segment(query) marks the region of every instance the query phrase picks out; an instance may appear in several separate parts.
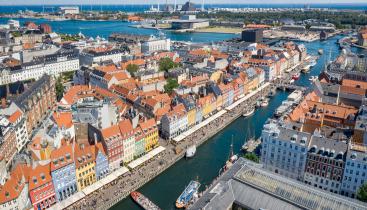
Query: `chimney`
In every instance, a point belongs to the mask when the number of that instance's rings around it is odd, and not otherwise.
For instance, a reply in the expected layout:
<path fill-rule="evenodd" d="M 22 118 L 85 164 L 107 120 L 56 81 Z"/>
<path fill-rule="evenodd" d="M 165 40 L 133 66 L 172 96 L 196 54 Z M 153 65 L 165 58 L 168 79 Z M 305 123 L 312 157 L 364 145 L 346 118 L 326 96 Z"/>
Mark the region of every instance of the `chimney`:
<path fill-rule="evenodd" d="M 6 98 L 2 98 L 1 101 L 1 106 L 4 110 L 7 106 Z"/>

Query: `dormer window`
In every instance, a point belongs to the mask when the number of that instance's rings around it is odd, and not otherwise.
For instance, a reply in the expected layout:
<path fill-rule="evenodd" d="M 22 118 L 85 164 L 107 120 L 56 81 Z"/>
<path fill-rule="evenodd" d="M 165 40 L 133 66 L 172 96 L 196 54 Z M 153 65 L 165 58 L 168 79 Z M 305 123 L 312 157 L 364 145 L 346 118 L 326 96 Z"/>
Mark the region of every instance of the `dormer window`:
<path fill-rule="evenodd" d="M 350 157 L 350 158 L 354 160 L 355 159 L 357 158 L 357 154 L 356 153 L 352 153 Z"/>
<path fill-rule="evenodd" d="M 45 180 L 45 173 L 44 175 L 42 172 L 40 176 L 42 180 Z"/>
<path fill-rule="evenodd" d="M 34 184 L 37 184 L 37 178 L 36 177 L 32 177 L 32 180 Z"/>

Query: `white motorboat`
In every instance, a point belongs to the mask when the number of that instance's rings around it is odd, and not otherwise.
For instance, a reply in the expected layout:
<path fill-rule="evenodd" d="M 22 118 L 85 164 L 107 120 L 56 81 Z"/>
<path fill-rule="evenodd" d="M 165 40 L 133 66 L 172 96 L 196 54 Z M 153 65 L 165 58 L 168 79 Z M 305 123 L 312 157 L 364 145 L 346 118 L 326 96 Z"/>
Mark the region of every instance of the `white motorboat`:
<path fill-rule="evenodd" d="M 254 115 L 255 109 L 252 109 L 248 111 L 244 113 L 243 112 L 243 117 L 248 117 L 252 115 L 253 113 Z"/>
<path fill-rule="evenodd" d="M 268 100 L 266 99 L 262 101 L 260 105 L 262 107 L 267 107 L 269 104 Z"/>
<path fill-rule="evenodd" d="M 196 152 L 196 145 L 191 145 L 193 146 L 188 147 L 185 154 L 186 158 L 190 158 L 194 156 Z"/>

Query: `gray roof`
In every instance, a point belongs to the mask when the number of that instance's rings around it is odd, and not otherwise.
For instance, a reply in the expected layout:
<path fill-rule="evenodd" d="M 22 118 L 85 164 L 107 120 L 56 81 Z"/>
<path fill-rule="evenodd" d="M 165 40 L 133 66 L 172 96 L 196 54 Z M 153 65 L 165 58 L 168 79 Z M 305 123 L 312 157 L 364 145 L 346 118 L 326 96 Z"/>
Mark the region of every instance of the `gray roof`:
<path fill-rule="evenodd" d="M 302 209 L 329 210 L 336 209 L 340 210 L 359 209 L 367 209 L 367 206 L 361 202 L 327 192 L 281 176 L 264 170 L 260 165 L 256 165 L 240 158 L 225 175 L 219 178 L 190 209 L 229 209 L 234 203 L 245 208 L 252 209 Z"/>

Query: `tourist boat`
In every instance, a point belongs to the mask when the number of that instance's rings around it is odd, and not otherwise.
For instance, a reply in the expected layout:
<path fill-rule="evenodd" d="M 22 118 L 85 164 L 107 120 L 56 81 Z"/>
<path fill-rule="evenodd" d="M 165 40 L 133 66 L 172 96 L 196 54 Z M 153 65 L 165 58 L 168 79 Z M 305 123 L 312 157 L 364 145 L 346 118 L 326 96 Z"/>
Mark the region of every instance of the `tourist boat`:
<path fill-rule="evenodd" d="M 259 106 L 263 107 L 267 107 L 269 104 L 268 100 L 266 99 L 264 99 L 261 103 L 261 105 Z"/>
<path fill-rule="evenodd" d="M 324 49 L 319 49 L 318 52 L 319 55 L 322 55 L 324 53 L 323 50 Z"/>
<path fill-rule="evenodd" d="M 314 58 L 311 62 L 310 60 L 309 66 L 310 64 L 310 67 L 312 67 L 316 65 L 317 63 L 315 59 Z"/>
<path fill-rule="evenodd" d="M 255 110 L 253 107 L 252 109 L 244 113 L 243 112 L 243 117 L 248 117 L 252 115 L 253 113 L 254 115 Z"/>
<path fill-rule="evenodd" d="M 132 199 L 144 209 L 147 210 L 161 210 L 160 208 L 146 197 L 140 193 L 136 191 L 132 191 L 130 195 L 131 195 Z"/>
<path fill-rule="evenodd" d="M 292 79 L 294 80 L 298 80 L 300 76 L 300 74 L 298 73 L 296 73 L 292 75 Z"/>
<path fill-rule="evenodd" d="M 292 105 L 293 103 L 289 101 L 284 101 L 275 111 L 274 115 L 275 117 L 279 117 L 283 115 Z"/>
<path fill-rule="evenodd" d="M 301 72 L 304 73 L 308 73 L 310 70 L 311 65 L 306 65 L 302 67 Z"/>
<path fill-rule="evenodd" d="M 318 79 L 318 77 L 316 76 L 311 76 L 309 79 L 309 81 L 313 81 L 312 82 Z"/>
<path fill-rule="evenodd" d="M 193 199 L 198 197 L 198 192 L 200 185 L 200 183 L 196 181 L 192 180 L 182 193 L 176 201 L 176 208 L 186 208 L 190 203 Z"/>
<path fill-rule="evenodd" d="M 268 95 L 268 97 L 273 97 L 276 93 L 276 87 L 275 87 L 273 88 L 272 88 Z"/>
<path fill-rule="evenodd" d="M 255 104 L 255 108 L 257 108 L 261 106 L 261 100 L 257 100 Z"/>
<path fill-rule="evenodd" d="M 196 152 L 196 145 L 191 145 L 193 146 L 188 147 L 185 154 L 186 158 L 190 158 L 194 156 Z"/>

